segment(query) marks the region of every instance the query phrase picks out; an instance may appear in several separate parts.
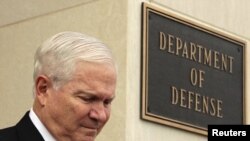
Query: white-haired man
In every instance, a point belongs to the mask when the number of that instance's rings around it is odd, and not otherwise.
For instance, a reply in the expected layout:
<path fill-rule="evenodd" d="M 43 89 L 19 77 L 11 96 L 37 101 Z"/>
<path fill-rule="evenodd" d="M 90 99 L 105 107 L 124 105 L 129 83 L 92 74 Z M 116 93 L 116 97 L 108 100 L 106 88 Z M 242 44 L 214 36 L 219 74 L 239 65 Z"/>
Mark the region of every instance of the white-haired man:
<path fill-rule="evenodd" d="M 34 63 L 34 95 L 35 97 L 33 106 L 15 126 L 0 130 L 0 141 L 38 141 L 42 140 L 49 141 L 94 141 L 96 137 L 110 117 L 111 103 L 115 97 L 115 93 L 117 74 L 116 66 L 109 49 L 100 41 L 92 37 L 76 32 L 62 32 L 53 36 L 44 42 L 36 51 Z"/>

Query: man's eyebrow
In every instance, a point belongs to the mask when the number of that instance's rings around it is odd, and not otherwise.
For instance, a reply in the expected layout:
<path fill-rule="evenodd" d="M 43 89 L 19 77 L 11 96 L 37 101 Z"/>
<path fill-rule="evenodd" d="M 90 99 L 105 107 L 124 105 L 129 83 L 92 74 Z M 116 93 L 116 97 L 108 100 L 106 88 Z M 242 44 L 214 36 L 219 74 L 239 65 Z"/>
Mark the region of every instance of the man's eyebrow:
<path fill-rule="evenodd" d="M 77 90 L 73 93 L 75 94 L 79 94 L 92 95 L 96 95 L 92 93 L 84 90 Z"/>
<path fill-rule="evenodd" d="M 99 96 L 93 93 L 83 90 L 75 90 L 77 91 L 73 93 L 78 95 L 80 94 L 83 94 L 87 96 L 99 97 Z M 115 95 L 111 96 L 113 97 L 107 98 L 111 100 L 115 99 Z"/>

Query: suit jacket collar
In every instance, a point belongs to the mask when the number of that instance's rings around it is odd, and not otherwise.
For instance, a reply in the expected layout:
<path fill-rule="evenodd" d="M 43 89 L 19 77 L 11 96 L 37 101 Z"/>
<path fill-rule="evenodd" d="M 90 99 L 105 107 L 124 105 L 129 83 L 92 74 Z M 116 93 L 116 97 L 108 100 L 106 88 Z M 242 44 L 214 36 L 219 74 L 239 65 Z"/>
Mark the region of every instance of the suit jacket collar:
<path fill-rule="evenodd" d="M 16 127 L 18 135 L 20 139 L 20 140 L 25 141 L 44 141 L 44 140 L 41 135 L 32 122 L 29 116 L 29 112 L 26 112 L 26 113 L 22 119 L 17 123 Z"/>

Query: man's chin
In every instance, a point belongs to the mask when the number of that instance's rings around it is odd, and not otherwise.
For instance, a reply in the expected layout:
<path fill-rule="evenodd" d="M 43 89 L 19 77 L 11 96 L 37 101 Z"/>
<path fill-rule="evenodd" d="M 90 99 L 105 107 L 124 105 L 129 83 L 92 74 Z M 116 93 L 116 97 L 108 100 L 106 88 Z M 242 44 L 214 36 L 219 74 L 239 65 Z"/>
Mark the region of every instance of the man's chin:
<path fill-rule="evenodd" d="M 96 136 L 86 136 L 84 140 L 85 141 L 94 141 Z"/>

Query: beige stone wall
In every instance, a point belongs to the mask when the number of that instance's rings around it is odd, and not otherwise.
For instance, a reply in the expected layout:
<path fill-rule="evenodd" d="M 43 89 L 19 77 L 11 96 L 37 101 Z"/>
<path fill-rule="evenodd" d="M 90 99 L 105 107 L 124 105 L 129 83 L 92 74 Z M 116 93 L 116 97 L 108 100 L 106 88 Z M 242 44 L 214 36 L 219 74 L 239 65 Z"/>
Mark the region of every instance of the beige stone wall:
<path fill-rule="evenodd" d="M 77 31 L 92 35 L 100 39 L 108 45 L 112 50 L 118 63 L 119 71 L 119 81 L 117 91 L 117 96 L 113 104 L 113 110 L 111 119 L 100 136 L 98 136 L 98 141 L 108 141 L 112 136 L 112 140 L 117 141 L 124 141 L 125 129 L 124 115 L 126 115 L 125 110 L 125 89 L 126 83 L 125 85 L 126 55 L 126 26 L 127 20 L 126 5 L 126 0 L 74 0 L 70 1 L 66 0 L 45 0 L 41 1 L 31 0 L 22 1 L 10 0 L 1 0 L 0 5 L 0 79 L 0 128 L 6 127 L 15 124 L 32 105 L 32 92 L 33 54 L 42 41 L 55 33 L 63 31 Z"/>

